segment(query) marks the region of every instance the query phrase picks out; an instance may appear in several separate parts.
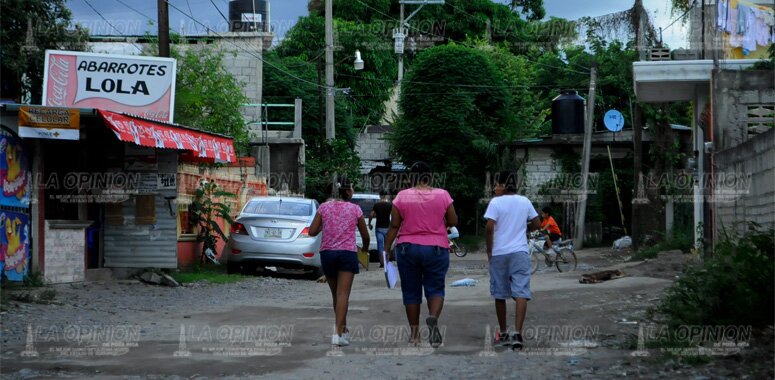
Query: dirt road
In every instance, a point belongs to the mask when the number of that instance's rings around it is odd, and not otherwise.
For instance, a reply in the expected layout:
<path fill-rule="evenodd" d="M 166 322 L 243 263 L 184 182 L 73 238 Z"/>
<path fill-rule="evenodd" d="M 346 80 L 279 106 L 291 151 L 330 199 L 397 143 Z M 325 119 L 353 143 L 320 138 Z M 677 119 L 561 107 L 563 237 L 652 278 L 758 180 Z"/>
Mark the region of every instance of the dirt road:
<path fill-rule="evenodd" d="M 200 284 L 189 287 L 171 288 L 132 283 L 97 283 L 55 286 L 61 305 L 15 304 L 2 315 L 0 376 L 11 379 L 72 377 L 109 378 L 206 378 L 339 379 L 362 378 L 393 379 L 416 378 L 442 379 L 455 378 L 613 378 L 617 377 L 652 378 L 674 377 L 695 379 L 737 377 L 738 369 L 718 360 L 700 366 L 687 366 L 638 345 L 638 323 L 679 271 L 685 258 L 679 254 L 646 263 L 624 263 L 620 256 L 601 249 L 579 252 L 579 270 L 562 274 L 553 269 L 540 270 L 532 279 L 534 298 L 530 303 L 526 323 L 526 349 L 516 353 L 491 344 L 495 321 L 493 304 L 489 296 L 485 254 L 480 252 L 452 260 L 448 283 L 467 277 L 480 281 L 474 287 L 448 287 L 445 307 L 440 321 L 445 345 L 435 350 L 428 347 L 411 348 L 406 345 L 405 317 L 399 289 L 385 289 L 383 273 L 374 265 L 356 277 L 347 323 L 353 335 L 352 346 L 336 349 L 329 346 L 333 317 L 328 286 L 292 276 L 258 276 L 239 283 L 227 285 Z M 629 276 L 593 285 L 579 284 L 579 274 L 608 268 L 620 268 Z M 512 320 L 513 303 L 508 311 Z"/>

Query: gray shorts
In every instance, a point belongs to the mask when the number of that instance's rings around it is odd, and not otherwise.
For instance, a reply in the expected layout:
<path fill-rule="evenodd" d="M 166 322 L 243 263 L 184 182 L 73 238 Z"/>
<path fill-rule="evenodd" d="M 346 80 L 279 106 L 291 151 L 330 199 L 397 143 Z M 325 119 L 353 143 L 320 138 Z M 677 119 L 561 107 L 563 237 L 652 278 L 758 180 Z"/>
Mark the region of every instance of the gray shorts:
<path fill-rule="evenodd" d="M 517 252 L 509 254 L 493 256 L 490 261 L 489 265 L 490 281 L 490 292 L 494 299 L 523 298 L 529 300 L 533 297 L 530 289 L 531 257 L 528 252 Z"/>

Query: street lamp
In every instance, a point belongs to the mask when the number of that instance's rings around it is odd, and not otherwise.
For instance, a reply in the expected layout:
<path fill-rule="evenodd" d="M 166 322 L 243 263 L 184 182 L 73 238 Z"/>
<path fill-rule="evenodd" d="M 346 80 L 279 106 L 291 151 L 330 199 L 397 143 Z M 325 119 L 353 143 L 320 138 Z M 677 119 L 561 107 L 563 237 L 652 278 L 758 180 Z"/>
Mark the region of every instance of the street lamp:
<path fill-rule="evenodd" d="M 358 71 L 363 70 L 364 66 L 364 62 L 361 57 L 361 54 L 359 50 L 356 50 L 355 53 L 354 69 Z"/>

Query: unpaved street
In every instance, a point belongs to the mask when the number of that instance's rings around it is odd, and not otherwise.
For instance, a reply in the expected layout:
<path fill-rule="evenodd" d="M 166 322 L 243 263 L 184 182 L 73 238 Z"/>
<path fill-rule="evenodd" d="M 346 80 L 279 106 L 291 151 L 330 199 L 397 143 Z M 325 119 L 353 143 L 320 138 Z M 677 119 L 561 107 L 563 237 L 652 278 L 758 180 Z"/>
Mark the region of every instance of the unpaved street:
<path fill-rule="evenodd" d="M 539 271 L 532 279 L 534 298 L 528 305 L 525 351 L 516 353 L 490 344 L 496 322 L 488 285 L 485 254 L 478 252 L 461 259 L 453 257 L 447 284 L 466 277 L 480 280 L 475 287 L 448 287 L 445 307 L 440 321 L 446 339 L 440 349 L 406 347 L 405 318 L 399 289 L 385 289 L 383 273 L 375 266 L 356 277 L 347 323 L 353 335 L 353 345 L 335 350 L 329 345 L 333 319 L 328 286 L 291 275 L 257 276 L 236 284 L 222 285 L 201 284 L 177 288 L 157 287 L 134 282 L 74 284 L 56 286 L 58 306 L 13 302 L 2 316 L 2 378 L 27 378 L 92 377 L 103 378 L 240 378 L 244 377 L 300 379 L 387 378 L 562 378 L 737 378 L 749 369 L 735 368 L 733 358 L 716 360 L 695 366 L 682 365 L 649 349 L 648 356 L 636 356 L 638 329 L 646 311 L 679 273 L 686 255 L 668 255 L 647 263 L 624 263 L 621 256 L 602 248 L 579 252 L 579 271 L 560 275 L 554 268 Z M 580 274 L 612 267 L 620 268 L 629 276 L 598 284 L 578 284 Z M 508 311 L 512 320 L 513 303 Z M 760 364 L 772 368 L 772 362 Z"/>

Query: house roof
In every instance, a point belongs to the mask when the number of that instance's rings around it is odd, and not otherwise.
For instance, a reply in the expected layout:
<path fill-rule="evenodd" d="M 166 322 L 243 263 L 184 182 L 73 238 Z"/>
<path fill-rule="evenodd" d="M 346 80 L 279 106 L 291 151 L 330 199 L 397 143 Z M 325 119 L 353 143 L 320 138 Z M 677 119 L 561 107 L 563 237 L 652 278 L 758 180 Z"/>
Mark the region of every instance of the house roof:
<path fill-rule="evenodd" d="M 689 101 L 694 99 L 695 90 L 698 85 L 708 85 L 714 66 L 714 60 L 676 60 L 672 61 L 642 61 L 633 63 L 633 79 L 637 101 L 659 103 L 677 101 Z M 729 70 L 741 70 L 751 67 L 757 62 L 762 61 L 757 59 L 731 59 L 729 60 L 719 60 L 719 66 Z"/>

